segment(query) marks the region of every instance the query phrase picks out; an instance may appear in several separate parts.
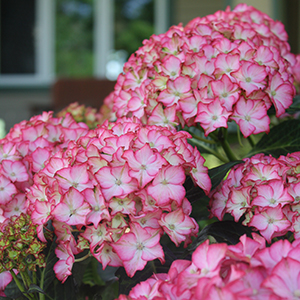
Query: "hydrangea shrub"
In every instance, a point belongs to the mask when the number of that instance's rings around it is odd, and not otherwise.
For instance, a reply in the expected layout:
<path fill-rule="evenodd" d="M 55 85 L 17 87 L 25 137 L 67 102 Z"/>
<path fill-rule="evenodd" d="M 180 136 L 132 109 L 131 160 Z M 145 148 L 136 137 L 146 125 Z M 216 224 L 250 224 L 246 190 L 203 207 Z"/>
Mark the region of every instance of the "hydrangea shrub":
<path fill-rule="evenodd" d="M 185 26 L 172 26 L 166 33 L 152 36 L 130 57 L 118 79 L 114 92 L 107 97 L 99 111 L 74 103 L 54 117 L 51 111 L 15 125 L 0 143 L 0 296 L 10 299 L 93 299 L 99 296 L 109 300 L 116 298 L 121 300 L 204 299 L 266 299 L 273 300 L 300 298 L 299 271 L 299 254 L 300 144 L 299 99 L 294 97 L 299 91 L 299 55 L 291 54 L 283 24 L 252 7 L 240 4 L 233 10 L 227 9 L 205 17 L 192 20 Z M 217 168 L 208 168 L 207 153 L 219 159 Z M 230 123 L 237 125 L 233 134 L 226 130 Z"/>

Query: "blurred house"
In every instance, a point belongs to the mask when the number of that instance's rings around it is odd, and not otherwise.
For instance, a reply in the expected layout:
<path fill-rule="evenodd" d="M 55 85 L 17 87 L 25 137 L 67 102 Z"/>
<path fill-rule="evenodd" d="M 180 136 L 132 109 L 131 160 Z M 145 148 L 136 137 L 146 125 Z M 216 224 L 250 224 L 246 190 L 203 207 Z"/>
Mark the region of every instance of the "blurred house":
<path fill-rule="evenodd" d="M 76 101 L 97 107 L 100 107 L 103 100 L 113 88 L 117 75 L 122 71 L 122 65 L 127 59 L 129 54 L 136 50 L 142 44 L 142 40 L 154 33 L 158 34 L 164 32 L 173 24 L 186 23 L 195 17 L 211 14 L 219 10 L 223 10 L 228 6 L 235 7 L 238 3 L 242 2 L 252 5 L 266 13 L 274 19 L 281 20 L 285 25 L 289 35 L 289 40 L 294 54 L 300 52 L 300 5 L 299 0 L 249 0 L 245 1 L 229 0 L 83 0 L 1 0 L 0 8 L 0 119 L 4 120 L 7 131 L 15 124 L 45 110 L 56 110 L 72 102 Z"/>

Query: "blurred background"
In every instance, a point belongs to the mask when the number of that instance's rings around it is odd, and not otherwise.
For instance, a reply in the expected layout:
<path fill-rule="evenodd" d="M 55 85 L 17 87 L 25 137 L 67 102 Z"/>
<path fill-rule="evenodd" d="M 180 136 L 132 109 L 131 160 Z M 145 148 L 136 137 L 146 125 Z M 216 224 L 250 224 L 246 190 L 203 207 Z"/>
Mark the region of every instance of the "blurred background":
<path fill-rule="evenodd" d="M 45 110 L 59 110 L 74 101 L 99 108 L 103 100 L 113 89 L 116 79 L 128 57 L 142 45 L 142 41 L 149 38 L 153 34 L 163 33 L 172 25 L 181 23 L 184 25 L 193 18 L 214 13 L 218 10 L 224 10 L 229 5 L 232 9 L 239 3 L 246 3 L 253 6 L 266 13 L 272 18 L 283 22 L 288 33 L 291 47 L 293 53 L 300 53 L 300 0 L 215 0 L 211 1 L 203 0 L 20 0 L 0 0 L 0 136 L 7 132 L 15 124 Z"/>

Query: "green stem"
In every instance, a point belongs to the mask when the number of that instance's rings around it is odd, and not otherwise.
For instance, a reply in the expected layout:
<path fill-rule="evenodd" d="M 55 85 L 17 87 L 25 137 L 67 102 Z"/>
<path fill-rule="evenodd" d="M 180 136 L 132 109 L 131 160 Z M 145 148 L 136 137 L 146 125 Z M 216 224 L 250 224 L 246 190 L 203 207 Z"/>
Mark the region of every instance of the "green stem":
<path fill-rule="evenodd" d="M 45 294 L 41 293 L 39 293 L 39 300 L 45 300 Z"/>
<path fill-rule="evenodd" d="M 40 286 L 41 290 L 44 290 L 44 284 L 45 276 L 46 268 L 43 268 L 41 271 L 40 282 Z M 39 293 L 39 300 L 45 300 L 45 294 L 41 293 Z M 49 297 L 51 299 L 48 295 L 46 296 Z M 50 251 L 49 252 L 50 254 Z"/>
<path fill-rule="evenodd" d="M 44 285 L 44 281 L 45 271 L 46 268 L 45 267 L 41 273 L 40 283 L 40 287 L 43 291 L 44 286 L 42 285 Z M 39 300 L 45 300 L 45 294 L 41 293 L 39 293 Z"/>
<path fill-rule="evenodd" d="M 255 142 L 253 136 L 251 135 L 247 138 L 252 148 L 255 146 Z"/>
<path fill-rule="evenodd" d="M 33 295 L 27 294 L 27 292 L 24 287 L 23 285 L 20 281 L 12 269 L 10 272 L 15 282 L 19 289 L 25 297 L 31 300 L 35 300 L 34 299 Z"/>
<path fill-rule="evenodd" d="M 27 272 L 20 271 L 20 274 L 21 276 L 26 289 L 30 289 L 29 288 L 31 284 L 31 281 L 29 276 Z"/>
<path fill-rule="evenodd" d="M 209 140 L 201 137 L 190 132 L 189 132 L 192 136 L 194 138 L 202 142 L 204 142 L 210 144 L 215 144 L 217 143 L 213 140 Z"/>
<path fill-rule="evenodd" d="M 153 269 L 153 273 L 156 274 L 157 272 L 156 267 L 154 261 L 151 261 L 150 263 Z"/>
<path fill-rule="evenodd" d="M 46 268 L 43 268 L 42 272 L 41 270 L 40 286 L 41 290 L 44 290 L 44 284 L 45 274 Z M 45 297 L 49 298 L 51 300 L 55 300 L 48 295 L 43 293 L 39 293 L 39 300 L 43 300 L 47 299 Z"/>
<path fill-rule="evenodd" d="M 75 262 L 79 262 L 83 261 L 91 256 L 90 251 L 88 254 L 82 257 L 78 258 L 74 260 L 74 264 Z"/>
<path fill-rule="evenodd" d="M 201 143 L 196 139 L 192 138 L 192 142 L 196 145 L 198 145 L 203 148 L 209 153 L 213 155 L 219 159 L 221 161 L 225 163 L 229 161 L 228 160 L 220 154 L 214 150 L 207 146 Z"/>
<path fill-rule="evenodd" d="M 230 146 L 227 140 L 227 130 L 224 128 L 220 128 L 220 132 L 221 136 L 220 135 L 219 140 L 227 156 L 230 161 L 234 161 L 238 160 L 237 156 L 235 155 L 230 147 Z"/>
<path fill-rule="evenodd" d="M 33 284 L 35 284 L 36 286 L 37 282 L 37 276 L 36 272 L 33 271 L 32 274 L 32 280 Z"/>
<path fill-rule="evenodd" d="M 41 271 L 40 286 L 40 287 L 43 291 L 44 285 L 43 287 L 44 283 L 44 279 L 45 273 L 46 268 L 45 268 Z"/>
<path fill-rule="evenodd" d="M 241 133 L 239 127 L 237 129 L 237 135 L 238 141 L 240 146 L 243 147 L 243 145 L 241 139 Z"/>

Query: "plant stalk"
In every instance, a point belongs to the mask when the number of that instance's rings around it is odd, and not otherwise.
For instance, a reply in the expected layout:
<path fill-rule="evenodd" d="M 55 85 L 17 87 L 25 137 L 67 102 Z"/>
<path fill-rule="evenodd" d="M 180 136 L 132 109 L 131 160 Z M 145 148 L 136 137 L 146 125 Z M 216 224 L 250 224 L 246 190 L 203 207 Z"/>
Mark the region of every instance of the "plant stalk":
<path fill-rule="evenodd" d="M 12 269 L 10 272 L 15 282 L 19 289 L 26 298 L 30 300 L 34 300 L 34 296 L 26 293 L 28 292 L 25 289 L 25 288 Z"/>
<path fill-rule="evenodd" d="M 233 152 L 227 140 L 227 130 L 224 128 L 220 128 L 219 135 L 219 140 L 221 145 L 225 152 L 227 156 L 230 161 L 234 161 L 238 160 L 238 158 Z"/>
<path fill-rule="evenodd" d="M 255 146 L 255 142 L 253 136 L 251 135 L 247 138 L 252 148 Z"/>

